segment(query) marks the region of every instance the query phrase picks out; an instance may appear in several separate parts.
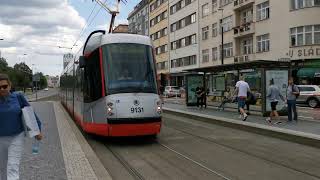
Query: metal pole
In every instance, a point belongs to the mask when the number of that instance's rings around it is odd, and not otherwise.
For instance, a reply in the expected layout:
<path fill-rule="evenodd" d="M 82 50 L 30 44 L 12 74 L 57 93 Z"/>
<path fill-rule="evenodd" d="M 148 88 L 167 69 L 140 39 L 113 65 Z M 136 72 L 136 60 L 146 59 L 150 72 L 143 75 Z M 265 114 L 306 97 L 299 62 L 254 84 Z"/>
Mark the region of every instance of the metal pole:
<path fill-rule="evenodd" d="M 221 26 L 221 62 L 222 66 L 224 63 L 224 30 L 223 26 Z M 221 19 L 221 23 L 222 25 L 222 20 Z"/>
<path fill-rule="evenodd" d="M 38 84 L 36 80 L 36 102 L 38 98 L 37 96 L 37 92 Z"/>
<path fill-rule="evenodd" d="M 222 12 L 220 23 L 221 27 L 221 63 L 223 66 L 224 62 L 224 29 L 222 24 L 223 22 L 223 11 L 224 9 L 222 8 L 217 9 Z"/>

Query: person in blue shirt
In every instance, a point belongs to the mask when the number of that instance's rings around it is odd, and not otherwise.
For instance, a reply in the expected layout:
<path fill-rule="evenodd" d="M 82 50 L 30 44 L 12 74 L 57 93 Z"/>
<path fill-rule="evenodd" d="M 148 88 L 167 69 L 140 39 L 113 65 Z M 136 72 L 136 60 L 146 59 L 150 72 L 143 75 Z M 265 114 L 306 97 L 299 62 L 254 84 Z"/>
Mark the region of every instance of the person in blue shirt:
<path fill-rule="evenodd" d="M 10 92 L 11 88 L 11 83 L 7 74 L 0 74 L 0 179 L 3 180 L 19 179 L 19 169 L 20 161 L 22 154 L 24 146 L 24 138 L 25 134 L 22 119 L 22 108 L 30 105 L 24 97 L 23 95 L 14 92 L 12 93 Z M 41 133 L 35 137 L 38 141 L 42 139 L 42 135 Z M 39 128 L 41 129 L 41 123 L 36 115 Z"/>

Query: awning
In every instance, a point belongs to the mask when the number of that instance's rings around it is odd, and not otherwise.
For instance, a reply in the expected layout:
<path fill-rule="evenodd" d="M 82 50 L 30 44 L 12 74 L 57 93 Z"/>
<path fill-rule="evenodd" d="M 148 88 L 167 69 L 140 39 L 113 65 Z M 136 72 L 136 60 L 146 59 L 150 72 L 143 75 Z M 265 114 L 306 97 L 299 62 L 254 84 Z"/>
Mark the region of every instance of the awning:
<path fill-rule="evenodd" d="M 297 75 L 299 77 L 305 77 L 309 78 L 320 77 L 320 68 L 302 68 L 298 70 Z"/>

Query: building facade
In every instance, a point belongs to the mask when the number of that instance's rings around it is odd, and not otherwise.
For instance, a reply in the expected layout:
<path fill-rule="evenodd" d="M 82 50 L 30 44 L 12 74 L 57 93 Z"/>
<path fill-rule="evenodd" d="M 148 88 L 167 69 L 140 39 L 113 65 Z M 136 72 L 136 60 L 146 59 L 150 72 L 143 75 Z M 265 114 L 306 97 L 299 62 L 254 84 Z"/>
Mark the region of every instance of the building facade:
<path fill-rule="evenodd" d="M 126 24 L 120 24 L 113 29 L 113 33 L 128 33 L 129 32 L 128 29 L 128 25 Z"/>
<path fill-rule="evenodd" d="M 292 74 L 297 80 L 299 84 L 320 84 L 320 40 L 320 0 L 167 0 L 153 0 L 149 2 L 150 12 L 149 16 L 150 28 L 150 35 L 154 42 L 157 54 L 158 69 L 160 73 L 169 73 L 173 76 L 187 70 L 205 67 L 218 66 L 222 64 L 231 64 L 262 60 L 275 61 L 290 61 L 292 68 Z M 225 74 L 227 84 L 234 87 L 234 81 L 230 80 L 240 75 L 232 72 L 226 72 Z M 183 85 L 179 79 L 172 80 L 173 85 Z M 212 91 L 216 88 L 214 84 L 213 76 L 210 81 Z M 251 72 L 252 76 L 259 78 L 262 75 Z"/>
<path fill-rule="evenodd" d="M 158 72 L 158 78 L 161 82 L 161 86 L 169 85 L 170 81 L 170 80 L 167 75 L 169 74 L 169 35 L 168 37 L 169 27 L 168 29 L 169 20 L 168 16 L 169 14 L 168 7 L 169 3 L 168 0 L 151 0 L 149 3 L 149 20 L 150 30 L 149 35 L 152 39 L 155 50 L 156 64 Z"/>
<path fill-rule="evenodd" d="M 70 61 L 72 61 L 74 58 L 73 54 L 69 53 L 68 54 L 64 54 L 63 57 L 63 69 L 65 69 Z"/>
<path fill-rule="evenodd" d="M 199 58 L 198 51 L 199 53 L 198 38 L 199 21 L 198 18 L 198 0 L 171 0 L 169 8 L 169 19 L 170 59 L 169 63 L 170 65 L 170 73 L 171 85 L 180 86 L 184 86 L 185 82 L 184 75 L 184 71 L 199 67 Z"/>
<path fill-rule="evenodd" d="M 199 5 L 201 39 L 200 40 L 200 67 L 213 66 L 222 64 L 222 51 L 224 56 L 223 61 L 224 64 L 229 64 L 253 61 L 258 60 L 285 61 L 291 61 L 293 66 L 292 75 L 299 79 L 298 83 L 320 83 L 317 74 L 316 68 L 320 68 L 320 20 L 315 17 L 320 17 L 320 0 L 220 0 L 202 0 Z M 222 49 L 222 36 L 221 31 L 223 31 L 223 52 Z M 307 75 L 303 76 L 303 74 L 310 74 L 309 77 Z M 312 73 L 315 76 L 311 77 Z"/>
<path fill-rule="evenodd" d="M 47 86 L 50 88 L 55 88 L 59 87 L 59 76 L 46 76 L 47 82 Z"/>
<path fill-rule="evenodd" d="M 129 14 L 128 18 L 128 22 L 129 24 L 128 29 L 129 33 L 144 35 L 148 36 L 149 34 L 149 0 L 141 0 L 139 4 L 135 6 L 133 11 Z"/>

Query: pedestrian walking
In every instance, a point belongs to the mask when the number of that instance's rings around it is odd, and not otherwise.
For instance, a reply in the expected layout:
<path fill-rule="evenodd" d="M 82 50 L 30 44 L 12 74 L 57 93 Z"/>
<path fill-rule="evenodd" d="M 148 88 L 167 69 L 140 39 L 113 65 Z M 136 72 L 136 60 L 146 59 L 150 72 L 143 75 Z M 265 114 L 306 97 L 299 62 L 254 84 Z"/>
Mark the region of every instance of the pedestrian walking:
<path fill-rule="evenodd" d="M 268 92 L 267 97 L 270 101 L 271 110 L 270 115 L 266 120 L 267 122 L 271 124 L 274 116 L 277 121 L 275 124 L 277 124 L 282 123 L 279 118 L 279 115 L 277 111 L 277 105 L 280 99 L 285 102 L 285 99 L 280 92 L 279 88 L 278 87 L 274 85 L 274 81 L 272 78 L 270 81 L 270 85 L 268 89 Z"/>
<path fill-rule="evenodd" d="M 202 106 L 203 104 L 205 108 L 207 108 L 207 104 L 206 99 L 207 93 L 208 91 L 204 89 L 206 88 L 202 87 L 201 90 L 202 104 Z"/>
<path fill-rule="evenodd" d="M 23 95 L 14 92 L 12 93 L 10 92 L 11 88 L 11 83 L 7 74 L 0 74 L 0 118 L 1 116 L 0 125 L 0 180 L 15 180 L 19 179 L 19 166 L 22 153 L 24 146 L 24 128 L 22 120 L 22 107 L 30 106 L 26 99 L 25 99 Z M 40 134 L 35 137 L 38 141 L 42 139 L 42 135 Z M 38 125 L 40 129 L 41 123 L 37 117 Z"/>
<path fill-rule="evenodd" d="M 202 92 L 201 87 L 197 87 L 196 90 L 197 103 L 197 107 L 198 107 L 202 106 L 200 107 L 204 106 L 201 104 L 203 104 L 202 100 L 203 100 L 202 96 Z"/>
<path fill-rule="evenodd" d="M 297 121 L 298 119 L 297 111 L 296 106 L 296 100 L 297 98 L 300 94 L 297 84 L 296 86 L 293 81 L 293 77 L 290 77 L 288 81 L 287 94 L 286 98 L 287 100 L 288 119 L 288 122 L 292 122 L 292 113 L 293 115 L 293 120 Z"/>
<path fill-rule="evenodd" d="M 246 105 L 247 93 L 250 92 L 250 88 L 248 83 L 244 81 L 244 77 L 240 77 L 240 79 L 236 84 L 236 88 L 235 92 L 237 95 L 238 103 L 238 107 L 239 109 L 241 114 L 240 117 L 243 121 L 247 121 L 246 120 L 248 116 L 244 109 L 245 105 Z"/>

